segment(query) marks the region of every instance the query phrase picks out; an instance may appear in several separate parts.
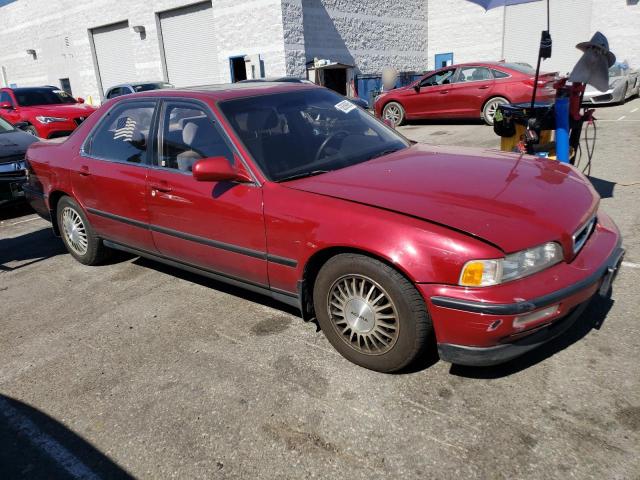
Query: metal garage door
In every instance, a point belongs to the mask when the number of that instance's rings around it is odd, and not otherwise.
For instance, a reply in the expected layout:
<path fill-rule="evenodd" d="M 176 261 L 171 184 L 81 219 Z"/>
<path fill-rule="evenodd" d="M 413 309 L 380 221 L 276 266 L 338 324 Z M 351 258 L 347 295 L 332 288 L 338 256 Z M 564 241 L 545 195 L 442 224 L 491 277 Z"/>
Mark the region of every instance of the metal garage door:
<path fill-rule="evenodd" d="M 211 1 L 160 13 L 159 16 L 166 72 L 169 82 L 178 87 L 203 85 L 215 83 L 217 78 L 217 58 L 213 22 L 213 15 Z"/>
<path fill-rule="evenodd" d="M 127 21 L 93 29 L 91 30 L 96 64 L 103 93 L 110 87 L 117 84 L 134 80 L 135 72 L 132 49 L 131 38 L 128 22 Z"/>
<path fill-rule="evenodd" d="M 552 58 L 542 62 L 542 71 L 557 71 L 564 74 L 570 71 L 582 53 L 574 47 L 578 42 L 587 41 L 590 37 L 591 2 L 582 0 L 551 0 L 550 19 L 553 48 Z M 508 6 L 505 13 L 504 50 L 504 58 L 508 61 L 521 61 L 529 63 L 535 67 L 537 57 L 541 31 L 547 29 L 546 2 L 535 2 L 526 4 Z"/>

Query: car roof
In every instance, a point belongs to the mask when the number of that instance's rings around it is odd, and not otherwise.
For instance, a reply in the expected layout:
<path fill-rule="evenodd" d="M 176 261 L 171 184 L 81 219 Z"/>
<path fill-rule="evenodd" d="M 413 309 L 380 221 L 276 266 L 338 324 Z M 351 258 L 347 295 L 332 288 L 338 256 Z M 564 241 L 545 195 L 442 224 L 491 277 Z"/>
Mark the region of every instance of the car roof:
<path fill-rule="evenodd" d="M 217 100 L 225 100 L 235 98 L 240 98 L 277 93 L 281 93 L 296 90 L 323 88 L 313 84 L 286 82 L 248 82 L 244 83 L 221 84 L 197 86 L 185 88 L 160 90 L 153 90 L 125 96 L 121 98 L 131 98 L 135 95 L 136 98 L 147 97 L 160 97 L 207 98 Z"/>
<path fill-rule="evenodd" d="M 162 80 L 153 80 L 149 81 L 143 81 L 124 83 L 114 85 L 108 88 L 108 90 L 115 88 L 123 87 L 128 86 L 135 86 L 151 84 L 169 84 L 169 82 Z"/>

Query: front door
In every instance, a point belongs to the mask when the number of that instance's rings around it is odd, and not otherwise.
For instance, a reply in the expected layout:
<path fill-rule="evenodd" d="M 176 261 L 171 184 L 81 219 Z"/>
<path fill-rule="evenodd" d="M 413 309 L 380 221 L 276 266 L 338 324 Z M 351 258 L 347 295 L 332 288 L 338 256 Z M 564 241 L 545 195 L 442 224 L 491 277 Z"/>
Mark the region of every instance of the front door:
<path fill-rule="evenodd" d="M 420 88 L 412 100 L 412 111 L 421 116 L 439 116 L 448 111 L 448 107 L 450 88 L 453 77 L 455 72 L 455 68 L 438 71 L 423 78 L 419 83 Z"/>
<path fill-rule="evenodd" d="M 150 152 L 153 119 L 156 101 L 122 101 L 106 114 L 72 163 L 71 174 L 73 193 L 88 214 L 92 226 L 100 237 L 150 252 L 156 252 L 148 225 L 148 208 L 146 198 L 147 168 Z"/>
<path fill-rule="evenodd" d="M 16 103 L 8 91 L 0 91 L 0 103 L 5 103 L 9 104 L 10 108 L 4 108 L 0 109 L 0 116 L 4 119 L 13 124 L 20 121 L 20 113 L 18 112 Z"/>
<path fill-rule="evenodd" d="M 159 119 L 159 147 L 155 161 L 155 167 L 150 170 L 147 193 L 150 211 L 150 224 L 154 241 L 160 254 L 228 277 L 245 281 L 264 287 L 268 286 L 265 231 L 262 204 L 262 191 L 260 185 L 230 182 L 200 182 L 195 180 L 191 173 L 192 165 L 202 158 L 223 156 L 233 163 L 241 161 L 234 155 L 228 139 L 217 124 L 209 108 L 199 102 L 179 101 L 165 101 Z"/>

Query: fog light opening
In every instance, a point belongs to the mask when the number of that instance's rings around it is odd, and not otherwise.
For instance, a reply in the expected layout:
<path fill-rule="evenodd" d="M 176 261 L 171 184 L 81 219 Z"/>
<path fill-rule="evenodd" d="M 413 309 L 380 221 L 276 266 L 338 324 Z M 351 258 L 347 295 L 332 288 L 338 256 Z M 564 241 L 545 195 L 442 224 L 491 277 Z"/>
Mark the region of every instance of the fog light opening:
<path fill-rule="evenodd" d="M 549 319 L 553 317 L 558 314 L 560 305 L 557 304 L 552 306 L 518 317 L 513 320 L 513 327 L 521 329 L 524 328 L 533 323 L 536 323 L 542 320 Z"/>
<path fill-rule="evenodd" d="M 488 326 L 487 331 L 490 332 L 494 331 L 502 324 L 503 320 L 501 319 L 495 321 Z"/>

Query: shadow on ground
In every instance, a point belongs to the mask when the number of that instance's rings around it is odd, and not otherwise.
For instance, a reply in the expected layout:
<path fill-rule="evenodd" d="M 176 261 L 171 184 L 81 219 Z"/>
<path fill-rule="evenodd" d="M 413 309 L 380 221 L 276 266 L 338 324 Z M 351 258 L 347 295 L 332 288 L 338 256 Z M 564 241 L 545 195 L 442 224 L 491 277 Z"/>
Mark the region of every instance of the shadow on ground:
<path fill-rule="evenodd" d="M 591 176 L 588 178 L 593 186 L 600 196 L 600 197 L 604 199 L 609 198 L 613 198 L 614 194 L 614 189 L 617 183 Z"/>
<path fill-rule="evenodd" d="M 0 221 L 8 220 L 32 214 L 34 213 L 33 209 L 25 202 L 20 201 L 0 207 Z"/>
<path fill-rule="evenodd" d="M 0 394 L 0 477 L 4 479 L 33 479 L 62 480 L 84 478 L 129 479 L 134 478 L 122 468 L 84 439 L 54 419 L 37 409 L 17 400 Z"/>
<path fill-rule="evenodd" d="M 15 237 L 6 239 L 0 239 L 0 273 L 6 271 L 13 271 L 26 266 L 34 264 L 66 252 L 62 241 L 54 236 L 51 229 L 47 227 Z"/>
<path fill-rule="evenodd" d="M 594 329 L 599 330 L 603 324 L 614 302 L 610 297 L 595 296 L 582 314 L 577 320 L 567 331 L 536 349 L 529 352 L 524 355 L 504 364 L 491 367 L 472 367 L 456 365 L 451 365 L 450 374 L 458 376 L 479 379 L 494 379 L 508 376 L 517 373 L 541 362 L 581 340 Z"/>

